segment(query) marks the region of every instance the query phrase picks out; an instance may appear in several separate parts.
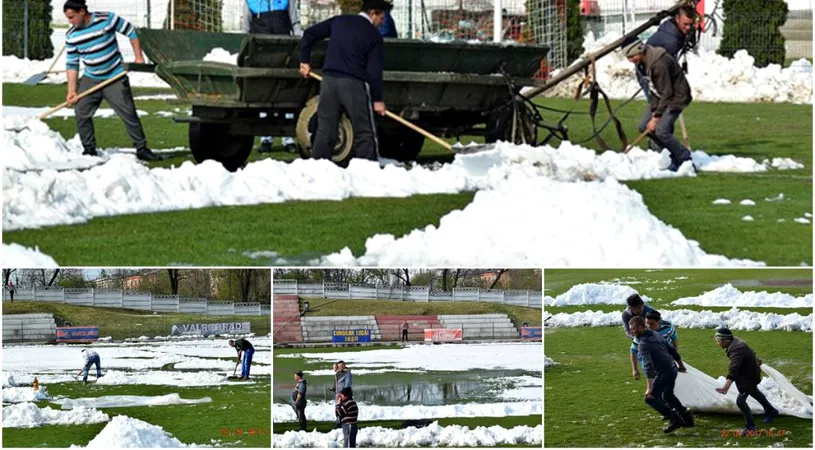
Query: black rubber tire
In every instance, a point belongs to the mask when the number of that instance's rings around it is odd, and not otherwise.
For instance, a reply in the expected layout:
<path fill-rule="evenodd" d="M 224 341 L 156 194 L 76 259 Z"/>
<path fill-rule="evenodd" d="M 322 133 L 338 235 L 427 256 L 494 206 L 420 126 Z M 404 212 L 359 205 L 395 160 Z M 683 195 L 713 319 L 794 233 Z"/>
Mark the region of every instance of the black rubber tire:
<path fill-rule="evenodd" d="M 197 163 L 210 159 L 220 162 L 229 172 L 234 172 L 245 166 L 253 147 L 254 141 L 254 136 L 234 136 L 229 134 L 227 125 L 200 123 L 191 122 L 189 126 L 189 142 L 192 155 Z"/>
<path fill-rule="evenodd" d="M 514 111 L 511 103 L 507 103 L 491 112 L 486 123 L 486 128 L 485 143 L 493 143 L 499 141 L 509 142 L 512 141 L 512 124 Z M 518 113 L 523 115 L 522 126 L 525 143 L 532 146 L 536 146 L 538 136 L 537 123 L 527 116 L 525 106 L 522 102 L 518 102 Z M 520 135 L 517 135 L 514 143 L 520 145 L 523 141 Z"/>
<path fill-rule="evenodd" d="M 403 162 L 415 161 L 422 149 L 426 137 L 410 129 L 399 129 L 378 127 L 377 135 L 379 155 L 384 158 L 394 159 Z"/>
<path fill-rule="evenodd" d="M 311 158 L 311 152 L 317 129 L 317 108 L 319 100 L 319 95 L 309 99 L 299 115 L 296 127 L 297 144 L 301 157 L 305 159 Z M 343 113 L 340 120 L 339 128 L 339 136 L 332 155 L 332 161 L 341 167 L 346 167 L 354 155 L 353 140 L 354 133 L 350 120 L 347 115 Z"/>

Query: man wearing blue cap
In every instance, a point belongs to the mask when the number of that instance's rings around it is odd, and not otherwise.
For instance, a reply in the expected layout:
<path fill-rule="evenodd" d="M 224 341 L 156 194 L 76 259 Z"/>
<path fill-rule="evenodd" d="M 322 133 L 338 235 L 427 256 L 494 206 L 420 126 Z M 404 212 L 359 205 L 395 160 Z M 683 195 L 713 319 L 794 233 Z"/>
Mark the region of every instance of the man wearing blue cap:
<path fill-rule="evenodd" d="M 727 380 L 724 386 L 715 390 L 722 394 L 726 394 L 734 381 L 738 390 L 737 405 L 744 416 L 746 427 L 743 433 L 745 436 L 749 431 L 755 432 L 756 428 L 753 416 L 746 397 L 751 396 L 761 404 L 765 411 L 764 423 L 770 423 L 779 413 L 759 390 L 758 385 L 761 380 L 760 360 L 752 349 L 743 341 L 735 337 L 728 328 L 721 328 L 716 331 L 715 337 L 717 344 L 725 350 L 730 362 Z"/>

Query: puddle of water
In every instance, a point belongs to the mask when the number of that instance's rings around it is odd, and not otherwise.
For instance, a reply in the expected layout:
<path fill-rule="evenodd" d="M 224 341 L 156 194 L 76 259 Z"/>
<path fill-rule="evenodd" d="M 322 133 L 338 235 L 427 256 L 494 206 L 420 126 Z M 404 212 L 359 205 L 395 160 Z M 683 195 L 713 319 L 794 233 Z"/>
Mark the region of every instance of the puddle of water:
<path fill-rule="evenodd" d="M 395 380 L 385 374 L 374 379 L 364 376 L 354 377 L 353 383 L 354 397 L 357 401 L 385 406 L 395 406 L 411 404 L 434 405 L 474 402 L 490 402 L 507 401 L 498 396 L 503 390 L 512 388 L 506 383 L 498 383 L 490 378 L 530 375 L 522 371 L 469 371 L 454 375 L 424 374 L 417 374 L 407 377 L 401 377 Z M 312 401 L 331 401 L 335 395 L 327 389 L 333 386 L 333 380 L 328 377 L 306 377 L 308 384 L 307 398 Z M 295 385 L 293 381 L 275 382 L 273 390 L 275 402 L 288 402 Z"/>

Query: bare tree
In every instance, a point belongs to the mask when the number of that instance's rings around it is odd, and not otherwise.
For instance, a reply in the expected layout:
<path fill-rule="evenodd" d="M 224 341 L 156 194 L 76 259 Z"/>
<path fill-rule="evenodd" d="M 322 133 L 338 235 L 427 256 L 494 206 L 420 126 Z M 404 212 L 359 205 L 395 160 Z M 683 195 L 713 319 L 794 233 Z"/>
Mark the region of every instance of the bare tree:
<path fill-rule="evenodd" d="M 241 269 L 236 271 L 238 280 L 240 300 L 242 302 L 248 302 L 253 279 L 255 270 L 249 269 Z"/>
<path fill-rule="evenodd" d="M 15 272 L 17 270 L 15 269 L 2 269 L 2 280 L 3 286 L 7 285 L 11 277 L 11 274 Z"/>
<path fill-rule="evenodd" d="M 405 268 L 400 269 L 394 269 L 391 273 L 396 276 L 399 280 L 403 282 L 406 287 L 411 287 L 411 281 L 409 269 Z"/>
<path fill-rule="evenodd" d="M 488 289 L 494 289 L 501 279 L 502 275 L 506 273 L 508 269 L 498 269 L 495 273 L 494 278 L 490 285 L 489 285 Z"/>
<path fill-rule="evenodd" d="M 213 271 L 201 269 L 202 270 L 185 270 L 183 278 L 179 280 L 179 294 L 187 297 L 202 298 L 211 298 L 214 294 L 214 282 Z"/>

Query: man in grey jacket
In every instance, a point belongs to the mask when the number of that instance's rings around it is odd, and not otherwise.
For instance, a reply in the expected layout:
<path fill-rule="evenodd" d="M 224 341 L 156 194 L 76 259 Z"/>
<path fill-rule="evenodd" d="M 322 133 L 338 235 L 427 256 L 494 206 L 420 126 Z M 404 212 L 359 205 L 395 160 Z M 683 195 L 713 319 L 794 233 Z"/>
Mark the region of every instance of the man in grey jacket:
<path fill-rule="evenodd" d="M 244 33 L 259 34 L 284 35 L 302 36 L 298 0 L 245 0 L 241 23 L 241 28 Z M 274 136 L 262 136 L 259 152 L 264 153 L 271 152 L 274 140 Z M 281 137 L 281 143 L 287 152 L 297 152 L 293 137 Z M 288 119 L 294 119 L 294 114 L 288 113 L 284 116 Z M 266 117 L 266 113 L 261 113 L 261 118 Z"/>
<path fill-rule="evenodd" d="M 301 431 L 307 431 L 307 422 L 305 414 L 305 410 L 307 402 L 306 398 L 307 388 L 307 383 L 303 376 L 303 371 L 297 371 L 294 376 L 296 383 L 295 389 L 292 393 L 292 403 L 298 419 Z"/>
<path fill-rule="evenodd" d="M 715 390 L 722 394 L 726 394 L 734 381 L 738 390 L 737 405 L 744 416 L 746 425 L 744 432 L 745 436 L 749 430 L 755 432 L 756 428 L 752 413 L 747 401 L 747 397 L 751 396 L 761 404 L 765 411 L 764 423 L 770 423 L 779 413 L 759 390 L 758 385 L 761 380 L 760 369 L 761 361 L 750 347 L 743 341 L 734 337 L 731 331 L 726 328 L 719 328 L 714 336 L 718 345 L 725 350 L 730 362 L 727 380 L 724 386 Z"/>
<path fill-rule="evenodd" d="M 674 125 L 682 111 L 688 107 L 692 100 L 691 90 L 684 73 L 678 62 L 663 49 L 649 46 L 638 40 L 624 47 L 624 52 L 629 61 L 635 64 L 644 66 L 646 76 L 653 87 L 649 103 L 649 107 L 645 112 L 638 126 L 640 132 L 648 132 L 650 136 L 660 148 L 667 148 L 671 155 L 671 164 L 668 169 L 676 172 L 684 162 L 691 161 L 691 153 L 674 137 Z"/>
<path fill-rule="evenodd" d="M 664 433 L 669 433 L 682 426 L 693 427 L 693 419 L 690 413 L 675 395 L 674 390 L 677 374 L 677 369 L 684 372 L 686 369 L 679 354 L 673 346 L 669 345 L 663 337 L 656 332 L 646 328 L 645 320 L 638 316 L 632 318 L 629 325 L 632 333 L 639 338 L 638 353 L 642 359 L 647 379 L 647 386 L 645 396 L 645 402 L 664 417 L 668 417 L 670 421 L 669 425 L 663 429 Z"/>

